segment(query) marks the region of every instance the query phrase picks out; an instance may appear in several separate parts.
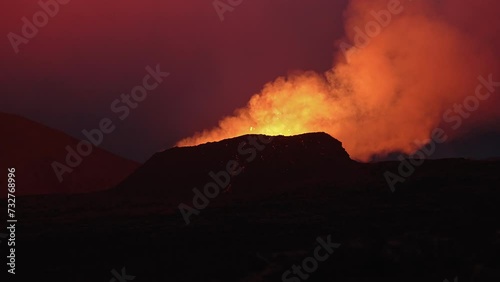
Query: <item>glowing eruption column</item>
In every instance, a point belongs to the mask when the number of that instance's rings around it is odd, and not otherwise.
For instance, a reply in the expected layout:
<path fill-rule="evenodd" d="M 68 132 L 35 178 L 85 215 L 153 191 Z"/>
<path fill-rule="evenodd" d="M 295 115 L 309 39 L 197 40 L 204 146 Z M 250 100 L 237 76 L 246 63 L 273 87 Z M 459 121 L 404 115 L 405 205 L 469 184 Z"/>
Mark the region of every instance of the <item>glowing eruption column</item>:
<path fill-rule="evenodd" d="M 233 115 L 223 118 L 216 128 L 204 131 L 178 142 L 177 146 L 187 146 L 220 140 L 245 134 L 292 135 L 308 132 L 325 132 L 339 139 L 352 157 L 361 160 L 368 160 L 373 154 L 384 154 L 395 151 L 411 153 L 418 149 L 417 145 L 427 141 L 432 130 L 443 121 L 443 111 L 474 92 L 478 75 L 495 73 L 497 59 L 490 44 L 482 44 L 481 40 L 458 28 L 460 23 L 445 20 L 461 11 L 449 8 L 454 2 L 435 3 L 430 0 L 406 5 L 403 12 L 392 18 L 391 22 L 362 48 L 354 47 L 348 51 L 349 61 L 345 60 L 342 53 L 337 55 L 337 62 L 332 69 L 323 74 L 308 72 L 281 77 L 266 85 L 260 93 L 253 96 L 246 107 L 236 110 Z M 346 23 L 347 41 L 354 42 L 355 27 L 363 27 L 373 19 L 371 12 L 385 9 L 388 1 L 358 1 L 350 1 Z M 484 120 L 498 117 L 498 111 L 484 111 L 480 114 Z M 443 12 L 438 17 L 435 11 Z M 488 9 L 488 2 L 482 8 Z"/>

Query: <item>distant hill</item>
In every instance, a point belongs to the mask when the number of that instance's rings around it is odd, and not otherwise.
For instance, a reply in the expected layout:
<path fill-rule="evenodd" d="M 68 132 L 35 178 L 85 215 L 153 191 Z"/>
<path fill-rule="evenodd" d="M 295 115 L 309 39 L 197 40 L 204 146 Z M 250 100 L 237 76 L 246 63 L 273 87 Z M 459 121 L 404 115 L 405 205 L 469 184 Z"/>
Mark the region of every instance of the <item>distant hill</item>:
<path fill-rule="evenodd" d="M 16 170 L 16 180 L 17 184 L 16 195 L 46 194 L 59 193 L 79 193 L 104 190 L 113 187 L 136 169 L 140 164 L 120 157 L 98 148 L 94 148 L 92 153 L 88 156 L 83 158 L 82 164 L 75 168 L 73 172 L 64 174 L 61 184 L 51 166 L 53 161 L 64 163 L 67 152 L 64 148 L 69 145 L 74 149 L 79 140 L 59 131 L 22 117 L 12 114 L 0 113 L 0 131 L 2 135 L 0 142 L 0 164 L 1 168 L 0 185 L 6 187 L 7 168 L 13 166 Z M 5 198 L 7 193 L 1 193 L 0 197 Z"/>

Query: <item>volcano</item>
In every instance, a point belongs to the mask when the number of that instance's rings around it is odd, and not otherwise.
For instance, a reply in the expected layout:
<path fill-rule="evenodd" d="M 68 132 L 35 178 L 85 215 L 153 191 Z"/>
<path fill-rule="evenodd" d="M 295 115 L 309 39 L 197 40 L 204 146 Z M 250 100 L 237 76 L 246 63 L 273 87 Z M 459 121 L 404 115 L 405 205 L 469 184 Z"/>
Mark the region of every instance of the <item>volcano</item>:
<path fill-rule="evenodd" d="M 426 160 L 392 193 L 383 175 L 387 171 L 397 172 L 401 162 L 359 163 L 351 159 L 338 140 L 324 133 L 310 133 L 290 137 L 276 136 L 247 135 L 192 147 L 175 147 L 156 154 L 117 186 L 109 190 L 85 194 L 21 197 L 19 201 L 27 208 L 20 210 L 19 217 L 23 219 L 23 230 L 18 237 L 23 243 L 18 253 L 23 265 L 52 281 L 66 281 L 70 273 L 81 273 L 74 281 L 92 281 L 99 277 L 108 277 L 111 270 L 125 266 L 126 274 L 141 277 L 142 281 L 280 281 L 286 271 L 309 256 L 317 244 L 329 238 L 339 248 L 310 275 L 310 281 L 422 281 L 442 281 L 444 277 L 465 276 L 478 281 L 494 281 L 500 274 L 500 227 L 496 215 L 500 213 L 499 160 L 476 161 L 464 159 Z M 217 176 L 236 171 L 240 173 L 231 176 L 226 186 L 221 185 L 220 192 L 201 208 L 194 205 L 196 187 L 202 194 L 207 183 L 217 183 Z M 197 209 L 186 223 L 179 207 L 181 203 Z"/>
<path fill-rule="evenodd" d="M 208 182 L 217 182 L 217 175 L 230 175 L 226 171 L 229 162 L 240 172 L 230 179 L 227 186 L 231 186 L 232 196 L 241 195 L 246 197 L 263 193 L 275 193 L 283 187 L 298 186 L 309 183 L 317 186 L 317 181 L 327 180 L 336 182 L 349 177 L 359 164 L 351 159 L 339 141 L 325 133 L 311 133 L 287 137 L 283 136 L 247 135 L 191 147 L 175 147 L 156 154 L 116 188 L 117 193 L 137 194 L 137 187 L 142 187 L 141 193 L 151 195 L 186 196 L 193 187 L 201 187 Z"/>

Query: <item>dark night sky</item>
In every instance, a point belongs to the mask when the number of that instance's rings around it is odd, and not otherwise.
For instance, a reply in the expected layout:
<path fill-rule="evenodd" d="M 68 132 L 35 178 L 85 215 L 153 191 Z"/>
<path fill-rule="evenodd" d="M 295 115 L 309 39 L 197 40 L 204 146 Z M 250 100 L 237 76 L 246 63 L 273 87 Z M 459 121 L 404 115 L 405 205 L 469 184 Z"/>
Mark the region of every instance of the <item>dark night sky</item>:
<path fill-rule="evenodd" d="M 221 117 L 232 113 L 234 109 L 245 105 L 249 98 L 260 90 L 265 83 L 296 69 L 324 71 L 331 67 L 335 48 L 334 42 L 343 36 L 343 11 L 348 0 L 252 0 L 245 1 L 232 12 L 226 14 L 222 23 L 212 5 L 212 0 L 166 0 L 122 1 L 73 0 L 60 7 L 59 13 L 26 44 L 21 45 L 19 54 L 15 54 L 5 35 L 0 48 L 2 67 L 0 78 L 2 97 L 0 111 L 19 114 L 82 139 L 81 130 L 95 128 L 101 118 L 109 117 L 114 120 L 118 130 L 106 136 L 102 147 L 120 155 L 144 162 L 152 153 L 171 146 L 180 139 L 200 130 L 214 126 Z M 140 82 L 146 73 L 145 66 L 158 64 L 171 75 L 155 90 L 121 123 L 110 109 L 110 103 L 122 93 L 127 93 Z M 2 17 L 1 33 L 6 35 L 10 32 L 20 33 L 22 16 L 30 17 L 40 9 L 36 0 L 21 0 L 2 4 Z"/>

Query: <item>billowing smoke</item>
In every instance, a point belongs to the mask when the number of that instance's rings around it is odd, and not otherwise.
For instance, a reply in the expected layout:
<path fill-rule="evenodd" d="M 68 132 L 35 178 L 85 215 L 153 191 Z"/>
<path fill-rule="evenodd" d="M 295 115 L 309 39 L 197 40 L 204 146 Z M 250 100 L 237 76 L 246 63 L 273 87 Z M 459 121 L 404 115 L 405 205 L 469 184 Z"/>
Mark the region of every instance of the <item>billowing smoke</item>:
<path fill-rule="evenodd" d="M 500 88 L 495 92 L 499 84 L 488 80 L 500 81 L 499 53 L 500 42 L 498 38 L 500 23 L 497 13 L 500 3 L 492 1 L 415 0 L 411 1 L 381 0 L 374 1 L 352 0 L 345 12 L 345 37 L 337 42 L 338 52 L 332 69 L 322 74 L 313 72 L 293 73 L 265 85 L 262 91 L 252 97 L 246 107 L 236 110 L 233 115 L 222 119 L 216 128 L 204 131 L 178 142 L 179 146 L 195 145 L 250 133 L 277 135 L 292 135 L 307 132 L 325 131 L 341 141 L 351 157 L 361 160 L 368 160 L 374 155 L 382 155 L 397 151 L 410 153 L 429 140 L 431 132 L 438 127 L 444 128 L 448 136 L 456 137 L 470 128 L 484 125 L 500 117 L 498 95 Z"/>

